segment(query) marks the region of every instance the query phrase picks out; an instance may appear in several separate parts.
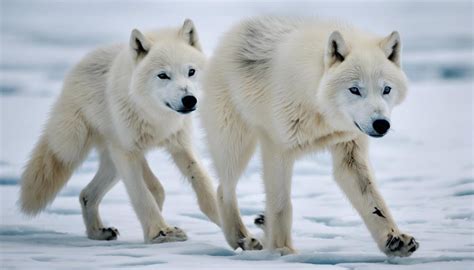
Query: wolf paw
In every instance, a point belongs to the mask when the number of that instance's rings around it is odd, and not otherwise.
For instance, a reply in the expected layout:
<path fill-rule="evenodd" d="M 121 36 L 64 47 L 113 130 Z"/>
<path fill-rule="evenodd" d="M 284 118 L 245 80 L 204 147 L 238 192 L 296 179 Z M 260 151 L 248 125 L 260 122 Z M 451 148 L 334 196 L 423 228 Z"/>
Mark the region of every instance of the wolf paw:
<path fill-rule="evenodd" d="M 401 257 L 405 257 L 409 256 L 419 248 L 419 244 L 414 237 L 404 234 L 397 234 L 395 235 L 389 234 L 385 245 L 384 252 L 386 255 L 391 257 L 396 256 Z"/>
<path fill-rule="evenodd" d="M 107 227 L 109 228 L 100 228 L 91 232 L 88 233 L 88 238 L 94 240 L 105 240 L 109 241 L 111 240 L 115 240 L 118 238 L 119 232 L 116 228 L 112 227 Z"/>
<path fill-rule="evenodd" d="M 259 250 L 263 249 L 263 247 L 259 240 L 255 239 L 257 238 L 249 237 L 245 237 L 247 238 L 243 238 L 239 239 L 237 243 L 239 247 L 243 250 Z"/>
<path fill-rule="evenodd" d="M 169 242 L 186 241 L 187 237 L 184 231 L 177 227 L 169 227 L 165 229 L 164 229 L 159 232 L 157 236 L 150 241 L 152 243 L 162 243 Z"/>

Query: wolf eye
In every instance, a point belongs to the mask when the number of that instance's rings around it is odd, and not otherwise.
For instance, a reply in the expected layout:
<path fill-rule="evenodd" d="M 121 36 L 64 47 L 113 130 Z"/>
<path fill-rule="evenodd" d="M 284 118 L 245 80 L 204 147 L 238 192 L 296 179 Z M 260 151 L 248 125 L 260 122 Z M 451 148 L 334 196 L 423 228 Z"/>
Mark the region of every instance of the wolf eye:
<path fill-rule="evenodd" d="M 361 96 L 360 92 L 358 87 L 353 87 L 349 88 L 349 90 L 352 94 L 356 95 Z"/>
<path fill-rule="evenodd" d="M 160 79 L 165 80 L 163 79 L 168 79 L 169 81 L 170 77 L 165 73 L 161 73 L 157 75 Z"/>
<path fill-rule="evenodd" d="M 391 87 L 389 86 L 385 86 L 383 91 L 383 95 L 386 95 L 390 93 L 391 91 Z"/>
<path fill-rule="evenodd" d="M 195 69 L 190 69 L 188 73 L 188 76 L 191 77 L 195 74 L 196 70 L 195 72 Z"/>

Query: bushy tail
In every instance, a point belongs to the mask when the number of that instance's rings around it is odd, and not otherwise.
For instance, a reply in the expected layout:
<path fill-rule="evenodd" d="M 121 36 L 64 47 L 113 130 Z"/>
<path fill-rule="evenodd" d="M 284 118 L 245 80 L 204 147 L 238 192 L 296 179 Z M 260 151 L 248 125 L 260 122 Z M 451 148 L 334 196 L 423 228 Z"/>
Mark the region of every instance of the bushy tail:
<path fill-rule="evenodd" d="M 68 164 L 58 159 L 48 144 L 47 140 L 44 135 L 37 144 L 22 175 L 20 202 L 21 209 L 25 214 L 36 215 L 49 204 L 71 176 L 73 169 L 73 164 Z"/>
<path fill-rule="evenodd" d="M 76 118 L 68 121 L 63 121 L 54 119 L 48 123 L 55 127 L 54 134 L 49 141 L 47 133 L 43 134 L 34 149 L 21 178 L 21 191 L 19 202 L 21 210 L 26 214 L 31 215 L 35 215 L 42 211 L 49 203 L 51 203 L 57 194 L 70 178 L 74 170 L 83 160 L 90 148 L 90 133 L 84 122 Z M 55 152 L 51 146 L 51 143 L 55 144 Z"/>

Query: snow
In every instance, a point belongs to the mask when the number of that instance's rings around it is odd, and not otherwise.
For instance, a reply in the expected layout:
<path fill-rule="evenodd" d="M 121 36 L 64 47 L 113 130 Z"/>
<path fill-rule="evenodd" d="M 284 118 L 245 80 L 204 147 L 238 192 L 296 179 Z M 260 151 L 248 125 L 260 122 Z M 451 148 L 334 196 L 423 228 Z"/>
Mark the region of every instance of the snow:
<path fill-rule="evenodd" d="M 0 267 L 4 269 L 232 269 L 474 269 L 474 234 L 473 74 L 472 2 L 435 2 L 411 1 L 381 2 L 313 2 L 267 1 L 260 3 L 227 1 L 223 2 L 99 1 L 11 1 L 1 1 L 0 100 L 0 194 L 1 206 L 0 235 Z M 371 156 L 380 189 L 401 229 L 414 235 L 421 244 L 420 249 L 409 258 L 388 258 L 379 252 L 360 218 L 332 180 L 330 156 L 326 153 L 309 155 L 296 163 L 293 180 L 293 235 L 298 254 L 281 257 L 268 251 L 234 251 L 229 248 L 219 228 L 208 221 L 199 210 L 192 190 L 163 151 L 153 151 L 148 156 L 152 169 L 164 185 L 167 195 L 164 207 L 164 216 L 169 224 L 183 228 L 188 233 L 189 241 L 154 245 L 143 244 L 141 227 L 131 207 L 123 185 L 119 183 L 104 199 L 100 209 L 105 223 L 118 228 L 121 234 L 118 241 L 107 242 L 87 240 L 77 196 L 92 177 L 97 169 L 97 155 L 92 153 L 50 207 L 35 219 L 20 215 L 16 204 L 21 171 L 46 119 L 51 105 L 59 93 L 64 73 L 87 52 L 97 46 L 127 39 L 131 28 L 149 29 L 180 24 L 186 16 L 195 20 L 206 54 L 211 54 L 223 32 L 241 18 L 258 14 L 318 15 L 322 17 L 335 17 L 381 34 L 387 34 L 394 29 L 400 30 L 404 46 L 404 65 L 411 82 L 410 92 L 405 103 L 395 109 L 392 120 L 393 132 L 381 139 L 371 139 Z M 255 155 L 238 186 L 239 202 L 244 221 L 252 232 L 261 238 L 262 234 L 253 224 L 253 218 L 264 210 L 264 197 L 261 178 L 259 155 Z M 202 131 L 197 124 L 195 131 L 197 146 L 204 163 L 213 176 L 210 158 L 202 141 Z"/>

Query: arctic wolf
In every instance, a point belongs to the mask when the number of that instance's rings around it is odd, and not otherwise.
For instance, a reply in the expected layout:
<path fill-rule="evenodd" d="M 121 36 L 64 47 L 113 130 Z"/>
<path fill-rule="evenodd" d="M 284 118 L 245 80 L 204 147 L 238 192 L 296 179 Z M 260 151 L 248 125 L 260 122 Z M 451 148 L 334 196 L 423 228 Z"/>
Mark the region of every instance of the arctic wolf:
<path fill-rule="evenodd" d="M 100 156 L 99 171 L 79 196 L 88 238 L 99 240 L 115 240 L 119 232 L 113 227 L 105 228 L 98 212 L 98 206 L 103 197 L 117 182 L 118 178 L 122 179 L 143 229 L 145 242 L 154 243 L 186 240 L 186 235 L 181 229 L 168 225 L 161 215 L 165 194 L 162 186 L 149 167 L 145 158 L 145 152 L 155 146 L 165 147 L 182 173 L 188 178 L 196 193 L 200 208 L 214 223 L 219 223 L 215 195 L 210 179 L 193 150 L 191 142 L 191 119 L 189 113 L 195 110 L 197 101 L 194 95 L 205 60 L 193 22 L 187 19 L 180 28 L 165 29 L 145 35 L 136 29 L 132 31 L 129 46 L 120 45 L 99 49 L 86 56 L 72 71 L 65 80 L 62 92 L 54 106 L 49 119 L 22 176 L 20 206 L 25 214 L 36 215 L 51 202 L 92 148 L 96 148 Z"/>
<path fill-rule="evenodd" d="M 363 219 L 380 250 L 389 256 L 409 256 L 418 248 L 418 244 L 413 237 L 399 230 L 377 188 L 368 157 L 368 137 L 382 137 L 389 131 L 391 109 L 404 99 L 407 89 L 406 77 L 401 69 L 401 41 L 398 33 L 394 32 L 383 38 L 364 32 L 350 26 L 308 19 L 298 19 L 274 17 L 258 17 L 240 23 L 225 35 L 208 66 L 203 84 L 202 118 L 209 145 L 220 183 L 217 193 L 221 225 L 227 241 L 231 247 L 249 250 L 262 248 L 262 244 L 250 234 L 241 219 L 238 208 L 236 193 L 237 182 L 259 142 L 261 148 L 266 199 L 265 219 L 260 218 L 255 222 L 265 225 L 265 247 L 285 254 L 294 252 L 291 235 L 292 220 L 291 187 L 292 170 L 295 159 L 305 153 L 329 149 L 332 154 L 335 180 Z"/>

